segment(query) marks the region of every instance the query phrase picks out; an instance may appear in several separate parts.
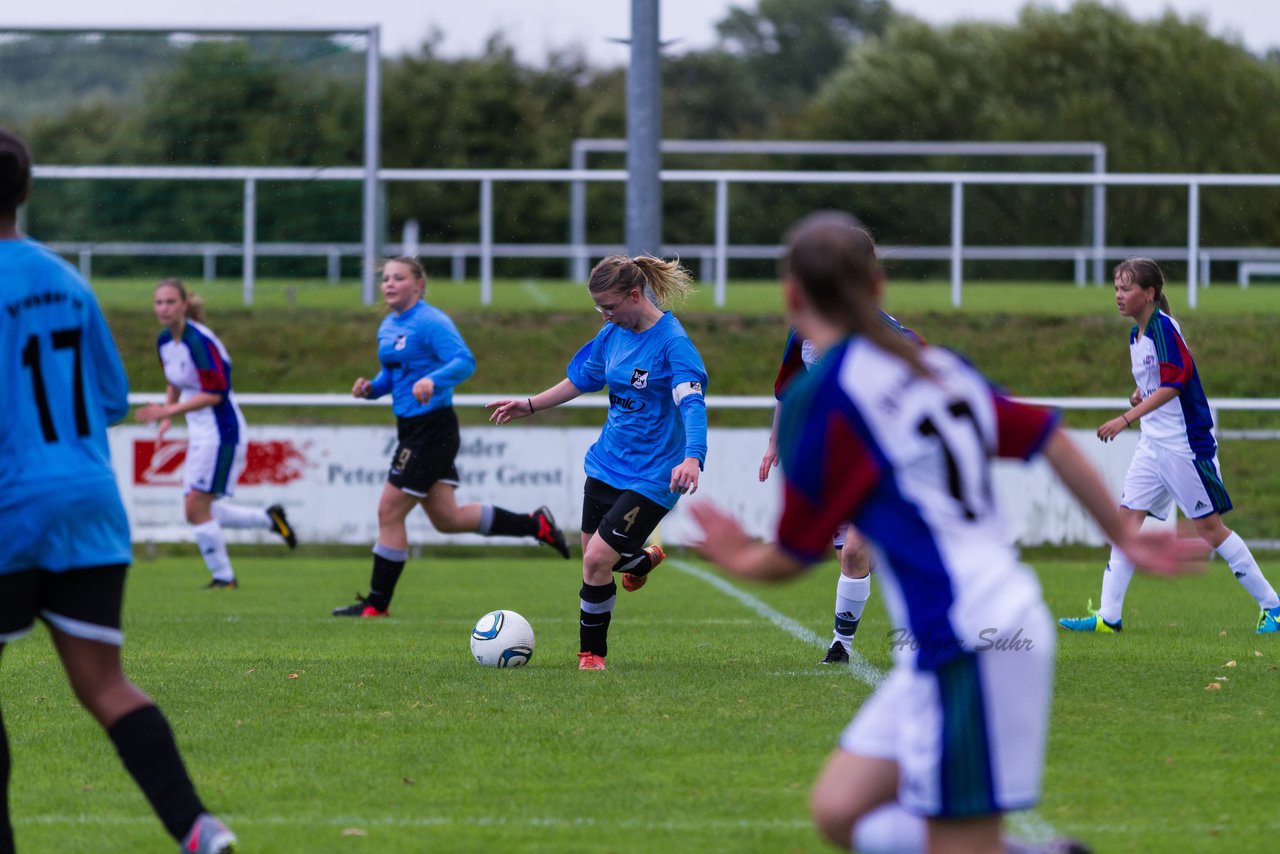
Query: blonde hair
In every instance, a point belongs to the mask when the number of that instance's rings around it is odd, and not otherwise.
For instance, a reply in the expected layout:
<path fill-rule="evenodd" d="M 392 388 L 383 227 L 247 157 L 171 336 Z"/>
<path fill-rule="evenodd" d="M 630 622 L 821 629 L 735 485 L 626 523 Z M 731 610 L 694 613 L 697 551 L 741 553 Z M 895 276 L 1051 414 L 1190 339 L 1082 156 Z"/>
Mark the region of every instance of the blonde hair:
<path fill-rule="evenodd" d="M 187 305 L 184 315 L 187 319 L 202 323 L 206 323 L 205 303 L 203 298 L 193 292 L 189 292 L 181 280 L 174 278 L 166 278 L 159 281 L 153 290 L 153 293 L 163 287 L 171 287 L 178 291 L 181 301 Z"/>
<path fill-rule="evenodd" d="M 642 255 L 632 258 L 625 255 L 612 255 L 604 258 L 592 269 L 588 283 L 589 291 L 594 294 L 622 291 L 637 288 L 661 308 L 672 308 L 682 305 L 694 291 L 692 274 L 676 260 L 668 261 L 648 255 Z"/>
<path fill-rule="evenodd" d="M 791 279 L 801 288 L 816 311 L 847 333 L 860 335 L 906 362 L 916 374 L 927 377 L 933 375 L 923 361 L 918 344 L 894 330 L 882 321 L 879 305 L 871 287 L 884 277 L 872 235 L 852 217 L 841 212 L 823 211 L 806 216 L 791 228 L 787 236 L 787 248 L 782 260 L 782 277 Z"/>

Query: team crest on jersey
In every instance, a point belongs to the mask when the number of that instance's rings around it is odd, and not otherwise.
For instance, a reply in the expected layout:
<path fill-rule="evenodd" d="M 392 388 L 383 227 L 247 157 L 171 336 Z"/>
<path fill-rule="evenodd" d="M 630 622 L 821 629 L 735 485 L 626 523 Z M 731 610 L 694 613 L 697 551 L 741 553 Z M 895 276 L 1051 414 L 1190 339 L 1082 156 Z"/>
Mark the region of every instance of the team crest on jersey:
<path fill-rule="evenodd" d="M 406 335 L 401 335 L 396 337 L 394 344 L 394 350 L 399 351 L 405 349 L 407 337 Z"/>
<path fill-rule="evenodd" d="M 631 380 L 631 385 L 638 390 L 642 390 L 647 388 L 649 371 L 637 368 L 633 370 L 633 374 Z"/>

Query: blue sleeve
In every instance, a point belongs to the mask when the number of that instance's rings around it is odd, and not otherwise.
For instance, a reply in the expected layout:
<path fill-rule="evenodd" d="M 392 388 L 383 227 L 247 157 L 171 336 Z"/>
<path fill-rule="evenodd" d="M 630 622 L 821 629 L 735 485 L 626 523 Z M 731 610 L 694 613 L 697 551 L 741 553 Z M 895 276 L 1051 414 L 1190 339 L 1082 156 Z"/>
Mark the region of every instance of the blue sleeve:
<path fill-rule="evenodd" d="M 575 387 L 585 393 L 600 391 L 605 386 L 605 368 L 603 358 L 603 343 L 598 336 L 591 341 L 582 346 L 571 360 L 566 370 L 566 376 Z"/>
<path fill-rule="evenodd" d="M 688 338 L 673 339 L 666 355 L 671 366 L 673 395 L 685 427 L 685 457 L 697 458 L 700 463 L 705 463 L 707 448 L 707 416 L 704 396 L 708 377 L 701 356 Z"/>
<path fill-rule="evenodd" d="M 390 392 L 393 384 L 393 381 L 385 369 L 380 369 L 378 373 L 371 381 L 371 387 L 367 399 L 376 399 Z"/>
<path fill-rule="evenodd" d="M 92 367 L 96 389 L 101 401 L 107 424 L 118 423 L 128 413 L 128 380 L 116 345 L 95 300 L 90 303 L 85 332 L 87 336 L 86 346 L 87 356 L 86 363 Z"/>
<path fill-rule="evenodd" d="M 432 379 L 438 389 L 455 387 L 470 377 L 476 369 L 476 361 L 456 327 L 448 317 L 442 315 L 438 321 L 427 325 L 427 338 L 436 356 L 443 364 L 427 375 Z"/>

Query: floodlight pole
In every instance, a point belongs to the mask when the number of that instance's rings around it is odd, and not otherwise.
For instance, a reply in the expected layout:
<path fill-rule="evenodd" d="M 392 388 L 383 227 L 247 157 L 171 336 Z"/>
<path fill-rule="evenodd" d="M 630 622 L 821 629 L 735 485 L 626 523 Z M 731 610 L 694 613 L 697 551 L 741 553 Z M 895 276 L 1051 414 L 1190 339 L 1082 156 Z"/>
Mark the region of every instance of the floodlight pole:
<path fill-rule="evenodd" d="M 659 0 L 631 0 L 630 62 L 627 83 L 627 142 L 626 244 L 629 255 L 661 254 L 661 219 L 660 141 L 661 137 L 661 80 L 659 58 Z"/>
<path fill-rule="evenodd" d="M 367 29 L 365 89 L 364 142 L 364 168 L 362 210 L 362 228 L 363 260 L 361 274 L 361 288 L 362 302 L 366 305 L 374 304 L 376 289 L 376 269 L 380 252 L 378 236 L 380 215 L 378 174 L 380 160 L 380 27 L 375 25 Z"/>

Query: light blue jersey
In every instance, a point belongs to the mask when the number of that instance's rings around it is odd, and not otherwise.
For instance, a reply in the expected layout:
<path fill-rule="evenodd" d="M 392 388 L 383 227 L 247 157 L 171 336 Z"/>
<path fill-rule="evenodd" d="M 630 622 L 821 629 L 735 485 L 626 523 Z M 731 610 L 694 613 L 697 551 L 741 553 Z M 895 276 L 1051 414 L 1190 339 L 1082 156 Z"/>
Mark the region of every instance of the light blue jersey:
<path fill-rule="evenodd" d="M 688 457 L 704 463 L 707 447 L 704 390 L 708 378 L 702 359 L 679 322 L 670 312 L 666 312 L 651 328 L 639 333 L 609 323 L 572 358 L 566 373 L 573 385 L 586 393 L 609 387 L 610 406 L 600 438 L 592 445 L 585 458 L 585 473 L 617 489 L 633 490 L 669 509 L 675 506 L 680 494 L 670 492 L 671 470 Z"/>
<path fill-rule="evenodd" d="M 393 313 L 384 318 L 378 330 L 378 354 L 381 370 L 373 380 L 369 398 L 374 399 L 391 391 L 393 398 L 393 412 L 400 417 L 413 417 L 452 406 L 452 389 L 474 373 L 476 364 L 473 356 L 452 320 L 437 308 L 420 299 L 414 306 L 399 314 Z M 412 386 L 423 377 L 431 377 L 435 384 L 434 396 L 426 405 L 421 404 L 413 397 Z"/>
<path fill-rule="evenodd" d="M 8 409 L 0 423 L 0 574 L 39 567 L 51 571 L 130 562 L 129 529 L 111 464 L 106 429 L 128 412 L 127 381 L 121 360 L 91 289 L 73 267 L 37 242 L 25 238 L 0 241 L 0 384 Z"/>

